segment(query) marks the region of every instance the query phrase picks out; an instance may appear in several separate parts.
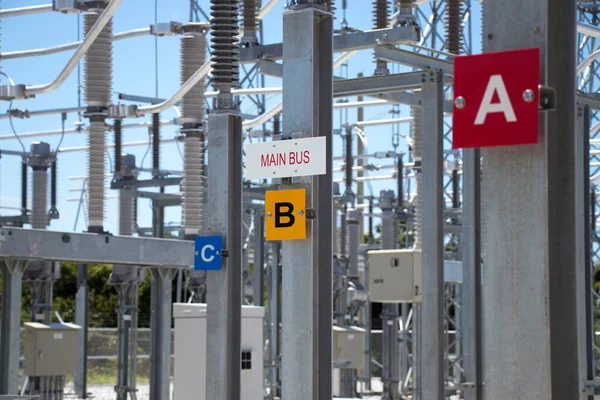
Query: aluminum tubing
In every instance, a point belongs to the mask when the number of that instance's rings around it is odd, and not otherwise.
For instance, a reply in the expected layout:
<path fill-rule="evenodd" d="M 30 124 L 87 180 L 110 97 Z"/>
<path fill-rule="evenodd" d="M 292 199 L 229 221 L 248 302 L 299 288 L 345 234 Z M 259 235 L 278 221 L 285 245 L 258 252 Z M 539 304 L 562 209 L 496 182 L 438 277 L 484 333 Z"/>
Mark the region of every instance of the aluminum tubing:
<path fill-rule="evenodd" d="M 48 183 L 47 168 L 35 168 L 33 171 L 33 178 L 32 213 L 31 224 L 33 229 L 46 229 L 48 223 L 47 206 Z"/>

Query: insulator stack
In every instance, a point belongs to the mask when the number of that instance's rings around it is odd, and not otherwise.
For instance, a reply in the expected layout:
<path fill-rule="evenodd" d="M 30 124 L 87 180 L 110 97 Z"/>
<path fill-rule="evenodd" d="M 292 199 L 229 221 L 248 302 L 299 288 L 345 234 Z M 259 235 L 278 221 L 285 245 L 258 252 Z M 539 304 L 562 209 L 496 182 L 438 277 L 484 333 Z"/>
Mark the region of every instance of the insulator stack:
<path fill-rule="evenodd" d="M 51 168 L 51 184 L 50 199 L 51 210 L 50 210 L 53 214 L 57 213 L 56 204 L 57 206 L 57 162 L 56 160 L 52 163 Z M 55 217 L 54 214 L 53 217 Z"/>
<path fill-rule="evenodd" d="M 114 168 L 115 174 L 119 174 L 121 171 L 121 165 L 122 143 L 122 122 L 119 118 L 114 121 L 114 134 L 115 138 L 114 141 L 115 145 L 114 150 Z"/>
<path fill-rule="evenodd" d="M 47 178 L 48 180 L 47 172 L 47 168 L 33 168 L 33 179 L 32 198 L 33 202 L 32 206 L 31 223 L 33 229 L 46 229 L 48 223 L 47 208 L 47 199 L 48 191 Z"/>
<path fill-rule="evenodd" d="M 226 94 L 231 93 L 231 88 L 239 86 L 239 46 L 236 39 L 239 33 L 238 18 L 239 0 L 211 0 L 211 51 L 213 64 L 212 69 L 213 86 L 222 94 Z M 219 96 L 217 100 L 217 109 L 227 109 L 233 107 L 233 102 L 230 98 L 228 103 L 219 99 L 226 99 L 227 97 Z"/>
<path fill-rule="evenodd" d="M 336 8 L 335 4 L 335 0 L 326 0 L 325 5 L 326 3 L 327 11 L 335 14 Z"/>
<path fill-rule="evenodd" d="M 204 143 L 203 126 L 205 114 L 205 83 L 202 79 L 191 91 L 186 94 L 182 100 L 182 114 L 180 119 L 182 127 L 181 132 L 184 136 L 184 170 L 182 186 L 182 207 L 184 232 L 186 236 L 196 236 L 204 227 L 204 194 L 202 190 L 204 171 Z M 204 27 L 200 25 L 195 26 L 191 24 L 186 27 L 186 31 L 181 41 L 181 79 L 182 83 L 195 73 L 206 61 L 206 41 Z"/>
<path fill-rule="evenodd" d="M 134 199 L 132 191 L 125 189 L 120 189 L 119 192 L 119 235 L 127 236 L 131 236 L 133 234 L 134 224 Z"/>
<path fill-rule="evenodd" d="M 48 143 L 42 142 L 33 142 L 31 145 L 28 161 L 33 171 L 32 192 L 32 203 L 31 224 L 33 229 L 45 229 L 48 224 L 47 204 L 48 200 L 48 167 L 52 164 L 50 147 Z"/>
<path fill-rule="evenodd" d="M 88 224 L 90 228 L 102 228 L 104 216 L 104 197 L 105 189 L 104 182 L 105 160 L 105 135 L 106 129 L 103 118 L 97 117 L 92 117 L 90 121 L 88 140 Z"/>
<path fill-rule="evenodd" d="M 412 119 L 411 130 L 411 135 L 413 140 L 412 155 L 415 164 L 418 168 L 416 172 L 416 187 L 417 195 L 414 200 L 414 230 L 413 234 L 414 238 L 414 246 L 417 250 L 421 248 L 422 227 L 422 201 L 421 197 L 422 189 L 421 159 L 422 149 L 421 145 L 422 141 L 422 112 L 420 107 L 411 107 L 411 115 Z"/>
<path fill-rule="evenodd" d="M 459 188 L 460 182 L 459 173 L 458 169 L 454 168 L 452 172 L 452 191 L 453 189 L 452 198 L 452 206 L 455 210 L 456 209 L 460 208 L 460 203 Z"/>
<path fill-rule="evenodd" d="M 459 54 L 463 48 L 463 32 L 462 17 L 464 14 L 464 0 L 447 0 L 447 5 L 444 20 L 446 31 L 447 52 L 454 54 Z"/>
<path fill-rule="evenodd" d="M 243 248 L 248 252 L 248 238 L 249 232 L 252 222 L 251 205 L 252 201 L 244 197 L 243 202 L 243 225 L 242 229 L 244 241 L 244 245 Z"/>
<path fill-rule="evenodd" d="M 89 230 L 103 231 L 105 189 L 104 184 L 105 161 L 104 159 L 106 146 L 105 141 L 106 128 L 104 123 L 105 115 L 105 107 L 111 102 L 112 82 L 112 47 L 113 25 L 112 18 L 101 32 L 86 54 L 84 65 L 85 89 L 85 101 L 91 114 L 88 138 L 89 147 L 88 152 L 88 224 Z M 84 17 L 84 33 L 86 36 L 99 18 L 103 11 L 102 9 L 90 9 Z"/>
<path fill-rule="evenodd" d="M 397 222 L 393 215 L 394 205 L 396 196 L 392 190 L 383 190 L 380 192 L 379 203 L 382 213 L 382 230 L 381 241 L 382 249 L 395 249 L 398 240 L 397 229 Z"/>
<path fill-rule="evenodd" d="M 257 15 L 258 9 L 260 6 L 260 0 L 243 0 L 242 7 L 242 27 L 244 31 L 243 37 L 240 41 L 241 46 L 249 47 L 258 45 L 257 31 L 258 27 Z"/>
<path fill-rule="evenodd" d="M 160 174 L 160 114 L 156 113 L 152 115 L 152 149 L 153 171 L 153 176 L 156 177 Z"/>
<path fill-rule="evenodd" d="M 405 201 L 404 200 L 404 178 L 403 174 L 404 172 L 404 168 L 403 155 L 399 155 L 397 163 L 397 209 L 402 210 L 404 206 Z"/>
<path fill-rule="evenodd" d="M 20 167 L 22 167 L 21 172 L 21 204 L 22 214 L 26 214 L 27 210 L 27 205 L 28 201 L 27 197 L 28 191 L 28 166 L 24 159 Z"/>
<path fill-rule="evenodd" d="M 184 184 L 182 201 L 182 205 L 184 229 L 186 235 L 197 235 L 203 227 L 203 223 L 204 197 L 201 191 L 202 187 L 202 174 L 204 167 L 204 156 L 203 141 L 199 137 L 189 136 L 184 139 Z"/>
<path fill-rule="evenodd" d="M 119 235 L 124 235 L 129 236 L 133 234 L 135 221 L 135 199 L 134 192 L 129 189 L 121 189 L 119 192 Z M 134 171 L 136 166 L 136 159 L 134 155 L 128 154 L 119 155 L 121 169 L 119 171 L 124 180 L 129 180 L 135 179 Z"/>
<path fill-rule="evenodd" d="M 347 129 L 345 137 L 344 145 L 345 163 L 345 178 L 346 194 L 352 194 L 352 181 L 353 173 L 352 169 L 353 165 L 353 140 L 351 132 L 351 129 Z"/>
<path fill-rule="evenodd" d="M 206 39 L 203 29 L 186 32 L 181 40 L 181 52 L 180 56 L 181 66 L 181 82 L 183 83 L 189 79 L 206 61 Z M 183 98 L 181 104 L 181 117 L 180 121 L 184 124 L 190 123 L 198 125 L 203 123 L 204 119 L 205 105 L 205 99 L 204 95 L 205 87 L 205 80 L 201 79 Z"/>
<path fill-rule="evenodd" d="M 138 207 L 138 200 L 137 196 L 134 196 L 133 199 L 133 221 L 134 231 L 136 230 L 137 224 L 137 217 L 138 211 L 137 213 Z"/>
<path fill-rule="evenodd" d="M 374 8 L 373 9 L 374 18 L 373 20 L 375 29 L 383 29 L 388 27 L 389 11 L 389 0 L 374 0 L 373 3 Z M 387 66 L 387 62 L 379 60 L 376 60 L 376 69 L 374 73 L 376 75 L 382 75 L 389 74 L 389 70 Z"/>
<path fill-rule="evenodd" d="M 112 45 L 113 23 L 111 19 L 103 29 L 86 54 L 84 63 L 85 91 L 85 100 L 88 106 L 105 106 L 110 103 L 111 99 L 112 83 Z M 88 33 L 97 21 L 102 13 L 101 9 L 93 9 L 84 15 L 84 35 Z"/>
<path fill-rule="evenodd" d="M 413 140 L 412 149 L 412 159 L 420 165 L 422 151 L 421 144 L 422 136 L 421 138 L 422 126 L 422 112 L 420 107 L 411 107 L 411 119 L 412 117 L 411 126 L 411 136 Z"/>
<path fill-rule="evenodd" d="M 278 115 L 276 115 L 273 120 L 273 136 L 280 135 L 281 135 L 280 116 Z"/>
<path fill-rule="evenodd" d="M 373 17 L 374 29 L 382 29 L 387 28 L 388 24 L 389 14 L 389 0 L 374 0 L 373 3 L 374 8 L 373 9 L 374 19 Z"/>

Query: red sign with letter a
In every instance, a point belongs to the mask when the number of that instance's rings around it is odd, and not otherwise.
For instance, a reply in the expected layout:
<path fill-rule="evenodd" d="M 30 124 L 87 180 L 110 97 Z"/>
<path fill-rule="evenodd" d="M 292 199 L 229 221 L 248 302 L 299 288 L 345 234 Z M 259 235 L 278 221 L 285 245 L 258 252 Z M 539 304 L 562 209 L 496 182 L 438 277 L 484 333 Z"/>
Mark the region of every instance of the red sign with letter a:
<path fill-rule="evenodd" d="M 453 149 L 530 144 L 538 143 L 539 98 L 540 70 L 540 52 L 538 48 L 532 48 L 475 55 L 456 57 L 454 63 L 454 87 L 453 132 L 452 145 Z"/>

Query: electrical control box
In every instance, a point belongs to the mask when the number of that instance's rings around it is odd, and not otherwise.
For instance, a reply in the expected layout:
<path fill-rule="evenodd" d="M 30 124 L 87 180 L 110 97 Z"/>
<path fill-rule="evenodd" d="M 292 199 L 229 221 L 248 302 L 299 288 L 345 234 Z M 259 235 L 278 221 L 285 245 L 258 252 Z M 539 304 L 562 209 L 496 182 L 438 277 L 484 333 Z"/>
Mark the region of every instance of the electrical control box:
<path fill-rule="evenodd" d="M 175 320 L 175 338 L 174 349 L 175 353 L 173 382 L 174 388 L 174 400 L 206 400 L 206 369 L 211 367 L 207 365 L 207 335 L 206 304 L 196 303 L 174 303 L 173 308 L 173 316 Z M 263 335 L 264 307 L 242 306 L 241 353 L 241 398 L 245 400 L 264 400 L 263 378 L 264 374 Z"/>
<path fill-rule="evenodd" d="M 24 324 L 25 331 L 23 336 L 24 350 L 24 358 L 23 367 L 24 375 L 29 376 L 60 376 L 74 374 L 77 370 L 78 342 L 78 330 L 81 328 L 77 325 L 67 323 L 61 324 L 45 324 L 33 322 L 28 322 Z"/>
<path fill-rule="evenodd" d="M 352 326 L 333 326 L 333 336 L 332 349 L 334 362 L 348 362 L 350 363 L 342 368 L 360 369 L 364 368 L 365 346 L 365 330 L 361 328 Z"/>
<path fill-rule="evenodd" d="M 422 301 L 421 272 L 421 250 L 407 249 L 401 249 L 397 250 L 374 250 L 368 251 L 369 265 L 369 289 L 371 302 L 382 303 L 418 303 Z"/>

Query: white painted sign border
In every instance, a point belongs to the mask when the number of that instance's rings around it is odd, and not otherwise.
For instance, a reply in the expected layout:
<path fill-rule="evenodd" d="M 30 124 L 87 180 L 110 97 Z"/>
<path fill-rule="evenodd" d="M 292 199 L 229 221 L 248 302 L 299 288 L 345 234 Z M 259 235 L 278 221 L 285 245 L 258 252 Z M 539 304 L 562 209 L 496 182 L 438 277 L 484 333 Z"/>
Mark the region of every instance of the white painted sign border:
<path fill-rule="evenodd" d="M 269 142 L 251 143 L 246 146 L 246 179 L 264 179 L 321 175 L 326 174 L 326 136 L 306 138 L 282 140 Z"/>

